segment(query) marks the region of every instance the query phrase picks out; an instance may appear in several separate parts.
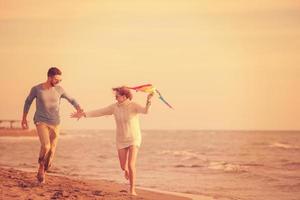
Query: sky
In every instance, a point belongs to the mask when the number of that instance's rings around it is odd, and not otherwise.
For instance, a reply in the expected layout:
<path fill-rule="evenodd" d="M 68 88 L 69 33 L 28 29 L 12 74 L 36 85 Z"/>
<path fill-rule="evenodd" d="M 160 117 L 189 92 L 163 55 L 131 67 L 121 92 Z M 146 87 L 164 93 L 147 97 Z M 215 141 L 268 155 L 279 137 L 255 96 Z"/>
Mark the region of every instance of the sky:
<path fill-rule="evenodd" d="M 159 90 L 175 109 L 171 110 L 154 97 L 150 114 L 141 116 L 141 129 L 221 129 L 266 130 L 300 130 L 300 122 L 300 3 L 290 0 L 282 1 L 262 0 L 245 1 L 229 0 L 225 1 L 217 0 L 148 0 L 140 1 L 118 0 L 104 1 L 88 0 L 83 1 L 77 0 L 54 1 L 50 3 L 34 0 L 0 0 L 0 67 L 1 72 L 0 89 L 1 93 L 0 104 L 0 119 L 21 119 L 24 102 L 32 86 L 45 81 L 48 68 L 55 66 L 59 67 L 63 73 L 61 84 L 68 93 L 75 98 L 86 111 L 103 107 L 115 101 L 110 88 L 125 85 L 130 86 L 151 83 Z M 85 119 L 78 121 L 69 118 L 69 114 L 74 111 L 73 107 L 62 99 L 61 109 L 62 127 L 66 129 L 115 129 L 113 117 L 106 117 L 95 119 Z M 144 105 L 147 96 L 142 93 L 134 93 L 134 101 Z M 35 109 L 33 102 L 28 118 L 33 129 L 32 119 Z"/>

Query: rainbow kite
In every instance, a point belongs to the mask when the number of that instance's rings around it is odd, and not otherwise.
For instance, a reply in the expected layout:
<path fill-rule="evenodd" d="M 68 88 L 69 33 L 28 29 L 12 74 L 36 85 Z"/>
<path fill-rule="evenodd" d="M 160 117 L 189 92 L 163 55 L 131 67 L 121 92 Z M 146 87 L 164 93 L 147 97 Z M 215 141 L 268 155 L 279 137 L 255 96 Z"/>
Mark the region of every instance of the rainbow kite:
<path fill-rule="evenodd" d="M 157 93 L 159 95 L 159 99 L 167 105 L 168 107 L 173 109 L 173 107 L 166 101 L 158 90 L 151 84 L 144 84 L 146 85 L 142 85 L 134 87 L 126 87 L 129 89 L 135 90 L 137 92 L 139 91 L 149 93 L 153 93 L 151 94 Z"/>

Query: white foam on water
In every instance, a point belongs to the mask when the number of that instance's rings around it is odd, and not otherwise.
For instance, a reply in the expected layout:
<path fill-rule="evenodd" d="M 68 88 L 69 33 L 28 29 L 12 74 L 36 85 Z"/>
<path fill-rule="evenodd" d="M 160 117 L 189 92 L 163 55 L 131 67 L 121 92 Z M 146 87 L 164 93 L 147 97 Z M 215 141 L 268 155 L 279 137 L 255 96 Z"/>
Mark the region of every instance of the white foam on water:
<path fill-rule="evenodd" d="M 225 172 L 244 172 L 246 171 L 246 167 L 244 166 L 242 166 L 238 164 L 233 164 L 225 162 L 219 161 L 214 161 L 216 162 L 211 162 L 208 164 L 208 168 L 214 170 L 221 170 Z"/>
<path fill-rule="evenodd" d="M 299 147 L 290 145 L 285 143 L 276 142 L 271 144 L 270 143 L 269 147 L 277 148 L 290 149 L 300 149 Z"/>
<path fill-rule="evenodd" d="M 159 155 L 170 155 L 175 157 L 179 157 L 183 159 L 181 160 L 199 159 L 197 160 L 207 161 L 207 159 L 203 157 L 200 153 L 190 150 L 173 151 L 171 150 L 165 150 L 160 152 L 159 151 Z"/>

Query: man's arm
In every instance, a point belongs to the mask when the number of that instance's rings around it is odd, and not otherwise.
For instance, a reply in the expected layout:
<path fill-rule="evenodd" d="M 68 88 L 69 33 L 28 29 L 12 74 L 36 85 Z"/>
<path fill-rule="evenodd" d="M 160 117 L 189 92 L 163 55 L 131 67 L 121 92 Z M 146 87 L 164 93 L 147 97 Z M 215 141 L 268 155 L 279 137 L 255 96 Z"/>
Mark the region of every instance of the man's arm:
<path fill-rule="evenodd" d="M 63 90 L 63 92 L 61 96 L 61 97 L 66 99 L 69 103 L 73 105 L 73 106 L 77 111 L 78 112 L 83 112 L 83 110 L 75 99 L 76 98 L 74 98 L 69 95 Z"/>
<path fill-rule="evenodd" d="M 36 91 L 35 87 L 33 87 L 30 92 L 28 96 L 25 101 L 23 111 L 23 113 L 21 125 L 23 129 L 28 129 L 27 115 L 29 111 L 31 105 L 33 101 L 36 97 Z"/>

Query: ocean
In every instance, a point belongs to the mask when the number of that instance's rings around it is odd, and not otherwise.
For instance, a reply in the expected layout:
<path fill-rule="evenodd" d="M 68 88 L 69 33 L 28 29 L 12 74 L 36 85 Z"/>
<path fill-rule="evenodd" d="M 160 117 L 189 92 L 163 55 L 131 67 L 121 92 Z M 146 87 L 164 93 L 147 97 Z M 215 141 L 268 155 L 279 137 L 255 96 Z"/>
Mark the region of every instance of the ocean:
<path fill-rule="evenodd" d="M 141 187 L 156 189 L 173 192 L 207 195 L 219 199 L 246 200 L 300 200 L 300 132 L 294 131 L 206 131 L 144 130 L 142 134 L 142 145 L 139 151 L 137 163 L 137 185 Z M 122 183 L 126 182 L 120 168 L 115 143 L 115 132 L 108 130 L 63 130 L 59 139 L 51 173 L 83 178 L 111 180 Z M 0 137 L 0 165 L 20 169 L 33 171 L 37 169 L 37 162 L 40 145 L 37 137 Z"/>

